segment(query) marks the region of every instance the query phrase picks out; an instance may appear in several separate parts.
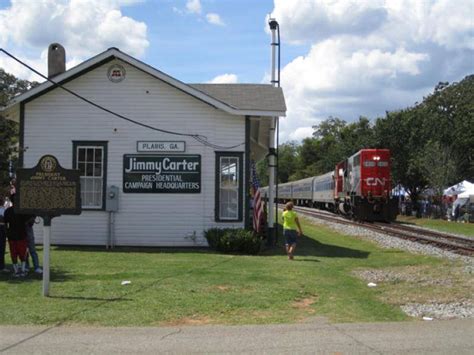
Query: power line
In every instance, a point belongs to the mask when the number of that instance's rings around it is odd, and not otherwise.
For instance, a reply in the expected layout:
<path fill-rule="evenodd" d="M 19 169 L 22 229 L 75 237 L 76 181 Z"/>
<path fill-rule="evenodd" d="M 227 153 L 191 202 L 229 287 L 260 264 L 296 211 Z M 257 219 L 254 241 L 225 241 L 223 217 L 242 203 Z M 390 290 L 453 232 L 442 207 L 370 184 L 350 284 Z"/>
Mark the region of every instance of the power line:
<path fill-rule="evenodd" d="M 137 121 L 115 112 L 84 97 L 58 83 L 39 72 L 10 53 L 2 48 L 0 48 L 1 53 L 2 52 L 31 71 L 53 84 L 54 86 L 62 89 L 70 94 L 91 105 L 99 109 L 117 117 L 124 120 L 136 125 L 149 129 L 156 131 L 173 135 L 190 137 L 194 139 L 198 142 L 206 146 L 216 149 L 220 149 L 224 150 L 231 149 L 238 147 L 246 143 L 242 143 L 232 146 L 221 146 L 207 141 L 207 137 L 202 135 L 196 134 L 190 134 L 167 130 L 151 126 L 147 124 Z"/>

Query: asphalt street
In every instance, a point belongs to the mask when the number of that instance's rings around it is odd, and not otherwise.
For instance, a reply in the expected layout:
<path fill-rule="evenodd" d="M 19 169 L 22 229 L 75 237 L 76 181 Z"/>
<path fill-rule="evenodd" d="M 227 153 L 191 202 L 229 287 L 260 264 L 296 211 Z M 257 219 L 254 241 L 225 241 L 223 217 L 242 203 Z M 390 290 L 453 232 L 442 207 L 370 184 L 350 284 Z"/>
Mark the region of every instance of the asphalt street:
<path fill-rule="evenodd" d="M 65 326 L 40 327 L 36 326 L 0 326 L 0 352 L 8 354 L 99 354 L 174 353 L 185 354 L 196 353 L 296 354 L 402 354 L 474 354 L 474 319 L 442 321 L 422 321 L 387 323 L 331 324 L 322 319 L 317 319 L 310 323 L 285 325 L 231 326 L 189 326 L 133 328 L 112 328 Z"/>

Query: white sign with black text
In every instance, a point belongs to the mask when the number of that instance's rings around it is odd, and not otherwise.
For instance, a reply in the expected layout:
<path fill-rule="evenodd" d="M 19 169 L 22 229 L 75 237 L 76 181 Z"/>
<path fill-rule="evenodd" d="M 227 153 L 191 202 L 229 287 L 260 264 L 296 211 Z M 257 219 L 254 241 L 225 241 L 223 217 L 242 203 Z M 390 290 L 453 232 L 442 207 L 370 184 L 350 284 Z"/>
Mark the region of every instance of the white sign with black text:
<path fill-rule="evenodd" d="M 185 152 L 185 141 L 137 141 L 137 152 Z"/>

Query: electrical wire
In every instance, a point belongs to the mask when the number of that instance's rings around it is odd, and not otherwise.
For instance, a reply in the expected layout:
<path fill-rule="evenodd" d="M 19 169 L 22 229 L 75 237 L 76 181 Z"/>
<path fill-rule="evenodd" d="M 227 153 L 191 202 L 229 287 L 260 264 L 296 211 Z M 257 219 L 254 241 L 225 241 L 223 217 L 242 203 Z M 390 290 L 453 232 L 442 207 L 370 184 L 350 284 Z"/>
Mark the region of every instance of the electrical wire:
<path fill-rule="evenodd" d="M 172 135 L 183 136 L 189 137 L 194 139 L 201 144 L 210 147 L 214 149 L 219 149 L 226 150 L 236 148 L 245 144 L 244 142 L 233 146 L 221 146 L 207 141 L 207 137 L 202 135 L 196 134 L 190 134 L 167 130 L 151 126 L 147 124 L 137 121 L 115 112 L 84 97 L 58 83 L 39 72 L 10 53 L 2 48 L 0 48 L 0 51 L 8 56 L 34 73 L 53 84 L 54 86 L 62 89 L 70 94 L 91 105 L 112 115 L 136 125 L 149 129 L 160 132 Z"/>

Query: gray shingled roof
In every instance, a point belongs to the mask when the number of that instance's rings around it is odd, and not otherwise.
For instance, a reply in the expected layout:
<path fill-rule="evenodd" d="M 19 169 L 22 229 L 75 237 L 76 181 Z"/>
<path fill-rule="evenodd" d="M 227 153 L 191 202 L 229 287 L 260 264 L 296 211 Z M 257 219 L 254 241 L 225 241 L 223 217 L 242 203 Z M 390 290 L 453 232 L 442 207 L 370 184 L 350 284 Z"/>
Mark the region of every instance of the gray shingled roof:
<path fill-rule="evenodd" d="M 272 111 L 286 111 L 286 106 L 284 96 L 281 87 L 275 87 L 265 84 L 187 84 L 190 86 L 236 109 L 243 110 Z"/>

